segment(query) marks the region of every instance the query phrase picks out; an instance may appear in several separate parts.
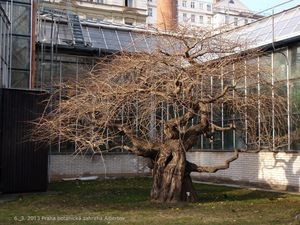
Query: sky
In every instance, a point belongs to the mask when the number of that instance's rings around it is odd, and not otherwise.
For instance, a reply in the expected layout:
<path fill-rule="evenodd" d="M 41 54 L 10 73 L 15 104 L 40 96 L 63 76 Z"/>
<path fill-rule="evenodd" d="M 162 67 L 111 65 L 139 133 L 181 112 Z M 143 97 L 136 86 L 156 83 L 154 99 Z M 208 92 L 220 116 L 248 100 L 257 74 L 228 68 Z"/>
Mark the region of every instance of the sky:
<path fill-rule="evenodd" d="M 259 12 L 272 7 L 279 4 L 290 1 L 287 3 L 281 6 L 275 8 L 274 11 L 277 12 L 293 7 L 297 5 L 300 5 L 300 0 L 241 0 L 244 4 L 245 5 L 251 10 Z M 270 10 L 266 12 L 269 14 L 273 13 L 272 12 L 272 10 Z"/>

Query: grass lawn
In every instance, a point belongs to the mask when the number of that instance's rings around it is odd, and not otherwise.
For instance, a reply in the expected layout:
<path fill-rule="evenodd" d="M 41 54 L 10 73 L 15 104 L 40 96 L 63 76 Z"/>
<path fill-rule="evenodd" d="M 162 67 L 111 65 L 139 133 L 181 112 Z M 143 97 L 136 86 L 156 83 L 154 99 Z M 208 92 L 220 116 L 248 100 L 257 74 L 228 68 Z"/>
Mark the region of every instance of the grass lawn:
<path fill-rule="evenodd" d="M 149 202 L 149 195 L 151 184 L 151 178 L 134 178 L 129 179 L 121 179 L 101 181 L 85 182 L 56 182 L 49 185 L 49 191 L 46 193 L 35 193 L 18 195 L 17 198 L 9 202 L 0 203 L 0 225 L 19 224 L 76 224 L 80 225 L 85 224 L 128 224 L 133 225 L 140 224 L 179 225 L 183 224 L 190 225 L 194 225 L 206 224 L 210 225 L 225 224 L 235 224 L 244 225 L 251 224 L 255 225 L 272 224 L 300 224 L 300 196 L 276 193 L 249 190 L 210 185 L 196 184 L 200 199 L 199 203 L 168 205 L 164 205 L 154 204 Z"/>

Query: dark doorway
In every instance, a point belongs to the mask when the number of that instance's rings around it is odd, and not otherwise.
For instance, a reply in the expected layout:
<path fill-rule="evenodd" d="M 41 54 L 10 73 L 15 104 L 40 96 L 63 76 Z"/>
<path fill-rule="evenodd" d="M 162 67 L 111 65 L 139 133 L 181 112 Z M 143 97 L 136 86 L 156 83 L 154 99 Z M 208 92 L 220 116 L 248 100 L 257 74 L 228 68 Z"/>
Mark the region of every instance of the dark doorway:
<path fill-rule="evenodd" d="M 48 96 L 43 92 L 23 90 L 9 89 L 0 89 L 0 172 L 0 191 L 4 193 L 30 192 L 33 191 L 45 191 L 47 188 L 48 178 L 47 180 L 48 168 L 48 148 L 32 141 L 28 141 L 32 127 L 29 122 L 39 117 L 43 112 L 46 102 L 44 101 Z"/>

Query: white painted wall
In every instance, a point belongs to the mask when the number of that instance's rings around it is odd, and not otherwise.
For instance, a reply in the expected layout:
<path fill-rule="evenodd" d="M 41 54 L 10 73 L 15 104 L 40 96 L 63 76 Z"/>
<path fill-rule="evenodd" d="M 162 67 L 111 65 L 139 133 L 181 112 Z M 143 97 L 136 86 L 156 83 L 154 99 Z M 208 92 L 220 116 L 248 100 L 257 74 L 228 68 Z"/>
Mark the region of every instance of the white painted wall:
<path fill-rule="evenodd" d="M 197 180 L 212 180 L 230 183 L 244 183 L 255 186 L 262 186 L 280 190 L 285 190 L 291 187 L 300 193 L 300 153 L 283 153 L 274 154 L 270 152 L 262 152 L 260 153 L 241 153 L 239 159 L 233 162 L 229 169 L 220 171 L 214 174 L 198 173 L 193 173 L 193 178 Z M 84 174 L 101 175 L 105 175 L 105 168 L 102 160 L 100 156 L 96 156 L 92 158 L 85 156 L 79 156 L 75 157 L 71 155 L 50 155 L 49 174 L 51 179 L 66 177 L 76 177 Z M 106 174 L 111 176 L 118 175 L 146 175 L 150 172 L 146 165 L 146 160 L 131 154 L 108 154 L 103 156 L 105 161 L 106 169 Z M 223 164 L 225 160 L 232 156 L 232 152 L 190 152 L 187 156 L 189 160 L 199 165 L 203 165 L 211 166 Z"/>
<path fill-rule="evenodd" d="M 150 171 L 146 164 L 146 160 L 144 158 L 140 157 L 130 154 L 105 154 L 102 158 L 99 154 L 93 157 L 89 156 L 58 155 L 49 155 L 49 176 L 50 180 L 63 178 L 64 177 L 79 177 L 86 174 L 105 176 L 105 175 L 110 176 L 118 175 L 119 176 L 123 174 L 125 175 L 132 174 L 132 175 L 139 174 L 146 174 Z"/>
<path fill-rule="evenodd" d="M 150 1 L 148 0 L 148 12 L 147 23 L 148 25 L 152 25 L 155 26 L 157 22 L 157 1 L 155 0 L 150 0 Z M 152 10 L 152 16 L 149 16 L 149 11 L 150 7 Z"/>
<path fill-rule="evenodd" d="M 219 171 L 213 174 L 208 174 L 204 173 L 202 174 L 196 173 L 192 174 L 195 179 L 205 179 L 231 181 L 238 183 L 256 184 L 280 190 L 286 190 L 289 186 L 295 188 L 300 193 L 300 153 L 283 153 L 274 154 L 270 152 L 262 152 L 258 153 L 241 153 L 239 158 L 231 164 L 230 169 Z M 188 159 L 200 165 L 218 165 L 223 163 L 227 159 L 231 157 L 232 153 L 228 152 L 225 153 L 221 152 L 193 152 L 188 154 Z"/>

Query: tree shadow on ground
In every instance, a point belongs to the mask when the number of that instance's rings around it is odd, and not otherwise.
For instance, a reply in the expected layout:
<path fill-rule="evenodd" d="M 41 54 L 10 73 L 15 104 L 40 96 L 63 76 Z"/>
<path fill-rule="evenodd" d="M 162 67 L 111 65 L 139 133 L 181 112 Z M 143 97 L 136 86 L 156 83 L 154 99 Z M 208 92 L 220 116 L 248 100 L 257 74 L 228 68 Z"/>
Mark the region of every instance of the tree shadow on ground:
<path fill-rule="evenodd" d="M 50 185 L 49 192 L 44 194 L 30 194 L 24 195 L 24 199 L 21 203 L 25 205 L 28 204 L 38 207 L 44 207 L 45 205 L 57 208 L 67 208 L 71 207 L 75 209 L 84 207 L 96 212 L 100 209 L 114 209 L 118 210 L 129 211 L 133 209 L 137 211 L 147 209 L 158 209 L 163 210 L 180 207 L 180 208 L 193 207 L 193 204 L 184 203 L 172 204 L 153 204 L 150 200 L 151 179 L 138 178 L 130 180 L 122 179 L 114 181 L 109 181 L 105 182 L 101 181 L 87 182 L 57 182 Z M 285 198 L 284 194 L 272 192 L 267 192 L 229 187 L 203 184 L 195 184 L 198 194 L 199 200 L 196 204 L 201 203 L 199 204 L 240 201 L 252 202 L 277 200 L 279 198 Z"/>
<path fill-rule="evenodd" d="M 264 199 L 273 200 L 279 198 L 284 198 L 284 194 L 277 192 L 271 192 L 254 190 L 242 188 L 239 188 L 224 186 L 217 185 L 195 184 L 199 198 L 199 202 L 208 202 L 229 201 L 244 201 Z"/>
<path fill-rule="evenodd" d="M 267 199 L 271 201 L 275 200 L 279 198 L 285 198 L 284 194 L 280 193 L 270 192 L 266 192 L 254 190 L 241 189 L 237 189 L 237 190 L 228 191 L 208 192 L 204 192 L 198 191 L 199 198 L 199 202 L 203 203 L 214 202 L 238 201 L 251 201 L 255 202 L 255 201 L 264 199 L 267 200 Z"/>

